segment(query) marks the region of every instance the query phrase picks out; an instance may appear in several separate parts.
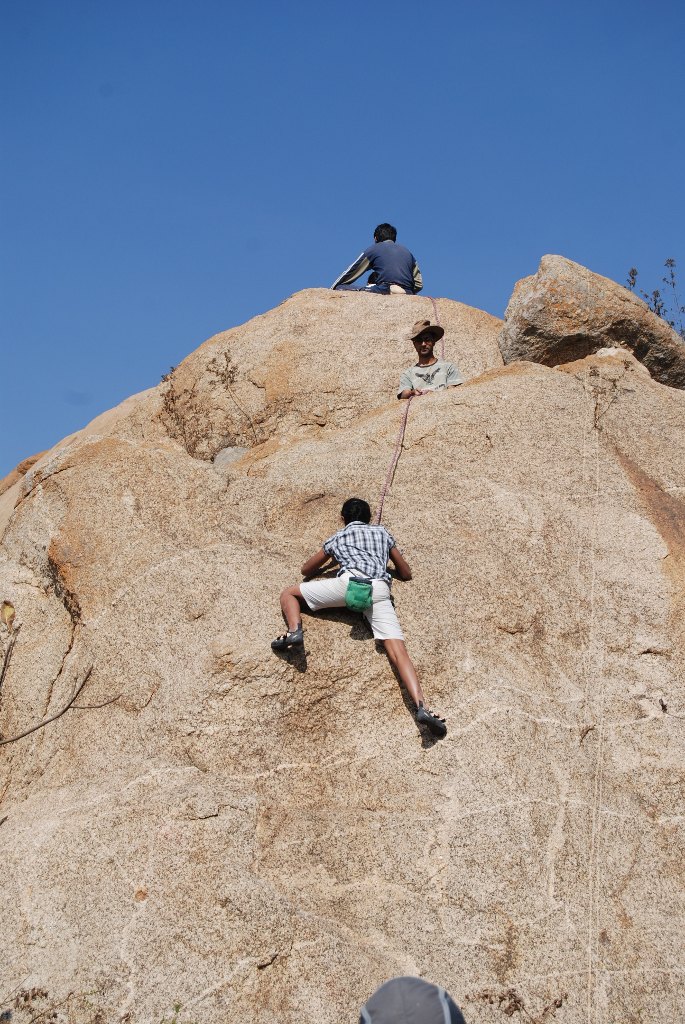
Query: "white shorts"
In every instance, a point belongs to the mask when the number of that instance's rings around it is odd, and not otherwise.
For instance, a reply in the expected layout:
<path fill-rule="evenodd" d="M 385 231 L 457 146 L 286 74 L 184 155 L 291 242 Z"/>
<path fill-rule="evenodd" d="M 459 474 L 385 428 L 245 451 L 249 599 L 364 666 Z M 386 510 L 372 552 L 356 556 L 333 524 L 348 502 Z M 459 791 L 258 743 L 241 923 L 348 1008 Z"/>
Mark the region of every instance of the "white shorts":
<path fill-rule="evenodd" d="M 378 640 L 386 640 L 393 639 L 404 640 L 404 635 L 400 626 L 391 598 L 389 585 L 383 580 L 372 580 L 372 606 L 362 613 L 367 620 L 372 630 L 374 638 Z M 336 607 L 345 607 L 345 597 L 349 579 L 353 574 L 346 572 L 342 576 L 300 583 L 300 592 L 310 610 L 314 612 L 325 608 Z"/>

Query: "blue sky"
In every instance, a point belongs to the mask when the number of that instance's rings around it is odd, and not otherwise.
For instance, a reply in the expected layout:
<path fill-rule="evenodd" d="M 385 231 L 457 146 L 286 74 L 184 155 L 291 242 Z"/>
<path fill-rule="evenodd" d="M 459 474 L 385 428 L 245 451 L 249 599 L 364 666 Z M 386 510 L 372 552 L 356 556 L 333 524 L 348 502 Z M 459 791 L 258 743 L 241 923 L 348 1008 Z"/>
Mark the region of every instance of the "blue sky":
<path fill-rule="evenodd" d="M 345 6 L 313 2 L 241 4 L 214 0 L 0 0 L 0 281 L 0 326 L 2 334 L 0 475 L 136 391 L 158 383 L 162 374 L 210 335 L 264 312 L 301 287 L 326 286 L 368 245 L 377 222 L 392 221 L 422 267 L 427 295 L 449 296 L 501 316 L 516 279 L 534 272 L 543 253 L 560 253 L 621 282 L 634 264 L 646 289 L 658 286 L 665 258 L 676 258 L 685 280 L 684 209 L 682 189 L 685 7 L 681 3 L 613 2 L 425 2 Z"/>

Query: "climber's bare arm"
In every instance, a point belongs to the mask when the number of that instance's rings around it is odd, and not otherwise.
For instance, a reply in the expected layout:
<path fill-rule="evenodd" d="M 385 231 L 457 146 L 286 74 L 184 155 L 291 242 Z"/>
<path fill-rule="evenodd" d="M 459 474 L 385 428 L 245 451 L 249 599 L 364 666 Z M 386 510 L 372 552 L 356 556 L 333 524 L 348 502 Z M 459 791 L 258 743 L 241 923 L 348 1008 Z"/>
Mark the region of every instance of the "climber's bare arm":
<path fill-rule="evenodd" d="M 389 556 L 390 560 L 393 564 L 400 579 L 407 581 L 412 579 L 412 573 L 408 564 L 397 547 L 393 546 L 390 551 Z"/>
<path fill-rule="evenodd" d="M 323 568 L 326 563 L 332 559 L 322 548 L 313 555 L 302 565 L 301 571 L 302 577 L 309 577 L 314 575 Z"/>

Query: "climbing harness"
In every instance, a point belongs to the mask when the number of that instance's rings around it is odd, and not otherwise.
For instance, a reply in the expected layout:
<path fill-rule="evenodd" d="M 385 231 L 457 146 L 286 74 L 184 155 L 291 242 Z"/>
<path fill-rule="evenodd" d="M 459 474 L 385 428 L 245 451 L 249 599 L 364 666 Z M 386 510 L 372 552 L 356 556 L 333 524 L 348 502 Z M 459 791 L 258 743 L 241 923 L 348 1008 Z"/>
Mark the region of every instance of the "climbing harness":
<path fill-rule="evenodd" d="M 401 454 L 410 406 L 414 396 L 410 396 L 406 401 L 406 405 L 401 416 L 400 425 L 395 447 L 381 492 L 374 519 L 376 525 L 380 525 L 385 500 L 391 488 L 396 468 Z M 441 326 L 436 299 L 431 297 L 436 323 Z M 445 359 L 444 333 L 441 340 L 441 360 Z"/>

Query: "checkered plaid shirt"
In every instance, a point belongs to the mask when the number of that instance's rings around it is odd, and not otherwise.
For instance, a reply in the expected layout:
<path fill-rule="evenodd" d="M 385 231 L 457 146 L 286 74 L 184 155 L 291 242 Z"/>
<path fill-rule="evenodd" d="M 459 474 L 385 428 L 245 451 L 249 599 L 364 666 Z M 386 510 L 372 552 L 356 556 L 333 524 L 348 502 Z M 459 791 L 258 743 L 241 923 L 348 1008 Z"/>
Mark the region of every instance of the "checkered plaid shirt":
<path fill-rule="evenodd" d="M 353 521 L 324 542 L 323 549 L 326 553 L 334 557 L 341 567 L 338 576 L 346 571 L 363 574 L 372 579 L 382 579 L 390 584 L 391 578 L 387 565 L 390 550 L 396 543 L 393 537 L 383 526 L 366 524 L 360 521 Z"/>

